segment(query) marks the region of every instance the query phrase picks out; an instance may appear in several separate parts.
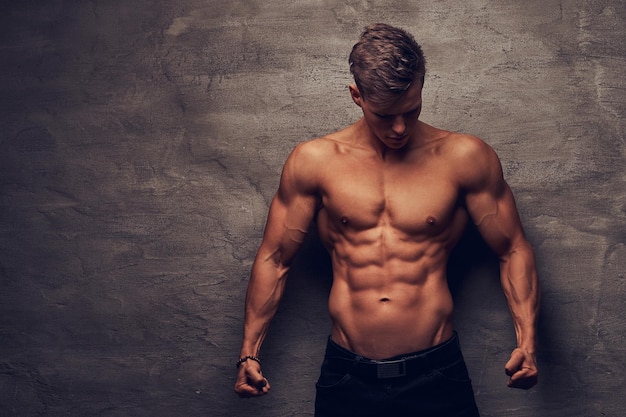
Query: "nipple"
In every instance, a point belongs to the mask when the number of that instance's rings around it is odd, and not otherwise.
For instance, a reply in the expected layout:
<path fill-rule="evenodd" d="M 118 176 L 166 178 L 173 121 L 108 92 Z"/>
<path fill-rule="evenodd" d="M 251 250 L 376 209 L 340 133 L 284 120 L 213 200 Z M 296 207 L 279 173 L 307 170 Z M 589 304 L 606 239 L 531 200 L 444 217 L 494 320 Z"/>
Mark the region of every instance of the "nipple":
<path fill-rule="evenodd" d="M 436 222 L 436 219 L 434 217 L 430 216 L 429 216 L 426 221 L 429 225 L 434 226 Z"/>
<path fill-rule="evenodd" d="M 342 217 L 340 220 L 343 225 L 347 225 L 349 222 L 348 218 L 346 217 Z"/>

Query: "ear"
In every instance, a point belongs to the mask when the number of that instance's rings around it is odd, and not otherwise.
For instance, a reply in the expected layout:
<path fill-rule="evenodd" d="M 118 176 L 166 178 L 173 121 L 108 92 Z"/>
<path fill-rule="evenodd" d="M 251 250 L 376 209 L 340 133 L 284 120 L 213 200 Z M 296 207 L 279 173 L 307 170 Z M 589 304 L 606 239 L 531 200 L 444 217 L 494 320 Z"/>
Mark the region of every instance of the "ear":
<path fill-rule="evenodd" d="M 362 107 L 363 98 L 358 88 L 355 84 L 350 84 L 349 87 L 348 86 L 352 99 L 357 106 Z"/>

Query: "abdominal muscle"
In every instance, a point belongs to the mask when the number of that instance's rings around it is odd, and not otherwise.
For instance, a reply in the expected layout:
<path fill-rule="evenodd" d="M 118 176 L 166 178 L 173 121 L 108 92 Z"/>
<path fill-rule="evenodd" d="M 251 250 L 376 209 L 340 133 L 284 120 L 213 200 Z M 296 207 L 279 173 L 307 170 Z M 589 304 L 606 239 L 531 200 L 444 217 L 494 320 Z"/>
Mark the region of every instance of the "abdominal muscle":
<path fill-rule="evenodd" d="M 388 259 L 378 262 L 353 264 L 350 256 L 341 258 L 333 251 L 334 280 L 329 299 L 329 310 L 333 325 L 331 337 L 336 343 L 362 356 L 373 359 L 384 359 L 429 348 L 450 339 L 453 333 L 451 318 L 453 305 L 446 278 L 446 254 L 440 252 L 438 256 L 431 257 L 423 254 L 415 259 Z M 353 248 L 352 250 L 360 252 L 360 258 L 369 248 Z"/>

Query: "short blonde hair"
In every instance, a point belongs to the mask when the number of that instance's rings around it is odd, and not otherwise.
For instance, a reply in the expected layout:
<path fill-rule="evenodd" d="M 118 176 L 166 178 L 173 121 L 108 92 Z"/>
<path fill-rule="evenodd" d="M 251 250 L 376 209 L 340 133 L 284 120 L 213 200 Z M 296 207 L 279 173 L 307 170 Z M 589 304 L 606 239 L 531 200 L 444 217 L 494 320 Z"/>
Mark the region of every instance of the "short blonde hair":
<path fill-rule="evenodd" d="M 382 104 L 387 104 L 396 100 L 418 79 L 423 83 L 426 70 L 426 62 L 421 48 L 412 35 L 402 29 L 382 23 L 378 23 L 366 27 L 362 33 L 359 40 L 354 46 L 349 57 L 350 69 L 356 84 L 363 98 Z"/>

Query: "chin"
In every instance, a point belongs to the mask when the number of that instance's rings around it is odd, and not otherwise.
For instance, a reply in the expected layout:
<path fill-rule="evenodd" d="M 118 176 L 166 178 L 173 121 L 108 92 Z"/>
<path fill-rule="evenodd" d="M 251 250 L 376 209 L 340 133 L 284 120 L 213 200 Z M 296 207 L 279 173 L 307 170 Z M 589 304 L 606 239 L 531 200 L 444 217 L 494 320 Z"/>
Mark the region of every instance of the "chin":
<path fill-rule="evenodd" d="M 406 138 L 404 138 L 400 140 L 396 139 L 388 138 L 385 142 L 386 146 L 392 149 L 398 149 L 402 148 L 407 145 L 408 141 Z"/>

